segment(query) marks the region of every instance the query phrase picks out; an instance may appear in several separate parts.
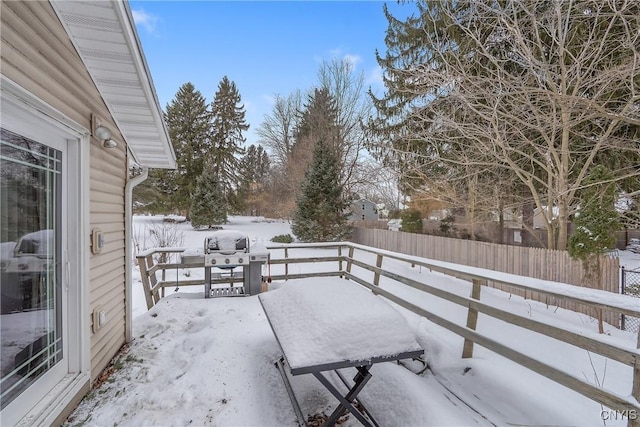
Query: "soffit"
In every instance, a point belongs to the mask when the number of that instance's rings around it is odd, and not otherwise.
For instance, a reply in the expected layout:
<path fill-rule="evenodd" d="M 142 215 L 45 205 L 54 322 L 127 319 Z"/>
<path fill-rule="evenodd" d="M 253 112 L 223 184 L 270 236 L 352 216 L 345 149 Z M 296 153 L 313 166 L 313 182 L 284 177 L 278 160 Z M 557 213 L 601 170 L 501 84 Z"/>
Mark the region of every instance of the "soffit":
<path fill-rule="evenodd" d="M 135 160 L 140 166 L 152 168 L 176 168 L 176 160 L 151 77 L 139 40 L 128 3 L 120 1 L 65 1 L 51 0 L 52 5 L 86 67 L 109 110 Z"/>

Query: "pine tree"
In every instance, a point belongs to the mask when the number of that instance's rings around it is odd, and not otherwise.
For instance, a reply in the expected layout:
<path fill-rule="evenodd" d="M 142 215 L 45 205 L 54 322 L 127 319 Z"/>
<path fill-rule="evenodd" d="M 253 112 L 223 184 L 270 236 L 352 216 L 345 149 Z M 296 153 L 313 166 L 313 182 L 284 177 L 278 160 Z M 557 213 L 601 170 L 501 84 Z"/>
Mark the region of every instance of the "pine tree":
<path fill-rule="evenodd" d="M 264 207 L 263 205 L 267 199 L 264 194 L 268 186 L 270 174 L 270 160 L 268 155 L 261 145 L 256 146 L 252 144 L 247 148 L 245 156 L 241 159 L 240 166 L 241 174 L 237 192 L 240 208 L 248 215 L 260 215 Z"/>
<path fill-rule="evenodd" d="M 326 88 L 314 90 L 308 97 L 303 110 L 298 112 L 297 125 L 293 132 L 294 140 L 283 173 L 280 187 L 286 187 L 280 205 L 285 207 L 285 215 L 291 215 L 295 208 L 295 201 L 299 195 L 301 186 L 306 172 L 311 164 L 315 147 L 320 139 L 337 155 L 340 178 L 342 173 L 339 152 L 339 139 L 340 135 L 335 104 Z"/>
<path fill-rule="evenodd" d="M 172 208 L 187 212 L 188 218 L 192 196 L 195 190 L 196 180 L 202 173 L 205 159 L 211 145 L 210 136 L 210 114 L 207 109 L 207 103 L 201 93 L 197 91 L 192 83 L 188 82 L 181 86 L 173 99 L 166 107 L 165 119 L 168 127 L 169 135 L 175 151 L 177 160 L 177 171 L 169 175 L 169 179 L 165 179 L 164 187 L 173 187 L 171 201 Z"/>
<path fill-rule="evenodd" d="M 339 145 L 340 132 L 337 123 L 338 117 L 338 113 L 336 105 L 327 88 L 314 89 L 313 94 L 309 96 L 308 101 L 304 106 L 304 110 L 300 114 L 298 125 L 294 132 L 295 144 L 303 143 L 306 139 L 315 142 L 321 140 L 331 148 L 336 149 Z"/>
<path fill-rule="evenodd" d="M 334 152 L 325 142 L 319 141 L 315 148 L 311 167 L 307 170 L 292 220 L 292 232 L 302 241 L 309 242 L 338 241 L 347 237 L 351 231 L 347 223 L 349 213 L 347 212 L 348 202 L 343 196 L 343 187 L 340 183 L 339 168 L 338 161 Z"/>
<path fill-rule="evenodd" d="M 232 206 L 236 204 L 233 192 L 237 187 L 239 180 L 240 158 L 244 153 L 242 146 L 246 140 L 241 133 L 249 129 L 249 125 L 245 121 L 245 113 L 244 106 L 241 102 L 241 97 L 235 83 L 229 80 L 225 75 L 219 84 L 211 105 L 212 123 L 212 148 L 210 153 L 213 164 L 214 173 L 220 184 L 227 203 Z"/>
<path fill-rule="evenodd" d="M 618 196 L 618 190 L 613 173 L 604 166 L 598 165 L 590 173 L 585 182 L 586 187 L 582 194 L 579 212 L 574 221 L 575 229 L 569 240 L 568 252 L 572 256 L 580 259 L 588 265 L 592 255 L 600 254 L 615 246 L 617 232 L 621 229 L 620 216 L 614 207 Z"/>
<path fill-rule="evenodd" d="M 197 178 L 195 191 L 192 197 L 191 219 L 191 223 L 194 228 L 209 227 L 213 225 L 222 224 L 227 221 L 227 210 L 226 205 L 221 187 L 213 171 L 205 169 L 202 174 Z"/>
<path fill-rule="evenodd" d="M 261 145 L 256 146 L 252 144 L 247 148 L 245 156 L 242 159 L 240 163 L 241 177 L 241 182 L 244 184 L 254 182 L 263 183 L 268 176 L 270 169 L 270 160 L 268 155 Z"/>
<path fill-rule="evenodd" d="M 148 178 L 139 185 L 134 188 L 133 199 L 134 205 L 140 206 L 143 211 L 155 214 L 165 214 L 178 209 L 174 203 L 175 195 L 178 190 L 176 172 L 175 170 L 157 169 L 150 169 Z"/>

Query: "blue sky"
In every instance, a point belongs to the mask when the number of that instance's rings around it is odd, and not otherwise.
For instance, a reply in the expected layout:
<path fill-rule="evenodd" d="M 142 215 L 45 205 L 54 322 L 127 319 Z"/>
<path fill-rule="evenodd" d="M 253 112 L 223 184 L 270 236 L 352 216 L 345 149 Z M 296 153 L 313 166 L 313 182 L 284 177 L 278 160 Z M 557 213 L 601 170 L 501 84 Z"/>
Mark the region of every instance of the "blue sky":
<path fill-rule="evenodd" d="M 355 64 L 356 70 L 365 72 L 366 84 L 378 92 L 382 91 L 381 71 L 375 59 L 375 50 L 385 53 L 384 37 L 387 26 L 382 1 L 137 1 L 129 1 L 142 45 L 163 110 L 172 99 L 180 86 L 191 81 L 208 102 L 212 101 L 219 82 L 226 75 L 235 82 L 245 105 L 247 122 L 252 126 L 246 134 L 248 144 L 257 143 L 255 131 L 263 120 L 264 114 L 270 114 L 275 93 L 285 96 L 298 89 L 305 91 L 317 84 L 317 71 L 322 61 L 337 58 L 347 58 Z M 393 15 L 406 14 L 411 6 L 400 6 L 392 1 L 387 3 Z"/>

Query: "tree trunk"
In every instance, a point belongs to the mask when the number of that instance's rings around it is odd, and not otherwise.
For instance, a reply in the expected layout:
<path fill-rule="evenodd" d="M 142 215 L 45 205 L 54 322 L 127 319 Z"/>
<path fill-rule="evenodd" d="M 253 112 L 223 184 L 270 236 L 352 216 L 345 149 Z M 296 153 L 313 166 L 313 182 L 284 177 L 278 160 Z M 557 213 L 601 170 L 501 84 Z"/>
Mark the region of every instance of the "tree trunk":
<path fill-rule="evenodd" d="M 504 241 L 504 203 L 502 199 L 499 199 L 499 234 L 498 243 L 503 245 Z"/>
<path fill-rule="evenodd" d="M 525 188 L 524 191 L 525 201 L 522 207 L 522 220 L 524 227 L 522 238 L 522 242 L 523 246 L 530 247 L 532 246 L 534 239 L 530 231 L 534 229 L 534 212 L 535 204 L 533 200 L 532 201 L 530 195 Z"/>
<path fill-rule="evenodd" d="M 567 231 L 569 218 L 569 214 L 568 210 L 569 206 L 568 182 L 569 170 L 569 142 L 570 136 L 569 132 L 570 122 L 570 114 L 564 110 L 562 113 L 562 122 L 563 128 L 562 135 L 560 159 L 560 165 L 557 178 L 558 184 L 558 200 L 559 204 L 558 223 L 558 238 L 557 249 L 562 250 L 566 250 L 567 246 L 568 233 Z"/>

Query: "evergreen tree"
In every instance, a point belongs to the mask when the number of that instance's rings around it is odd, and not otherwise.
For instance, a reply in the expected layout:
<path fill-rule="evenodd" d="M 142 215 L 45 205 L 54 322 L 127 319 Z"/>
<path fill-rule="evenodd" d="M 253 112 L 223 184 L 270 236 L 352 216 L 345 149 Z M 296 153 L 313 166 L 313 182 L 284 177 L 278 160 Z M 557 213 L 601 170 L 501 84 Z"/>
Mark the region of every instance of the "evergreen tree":
<path fill-rule="evenodd" d="M 285 206 L 285 215 L 291 215 L 295 208 L 295 202 L 300 193 L 300 189 L 306 173 L 311 164 L 315 147 L 319 141 L 323 141 L 336 156 L 338 163 L 339 176 L 342 177 L 342 173 L 340 157 L 340 134 L 337 122 L 337 110 L 331 96 L 326 88 L 316 89 L 308 97 L 303 110 L 298 112 L 297 124 L 293 132 L 294 139 L 282 176 L 280 187 L 285 187 L 284 197 L 279 206 Z"/>
<path fill-rule="evenodd" d="M 302 143 L 306 140 L 310 140 L 315 142 L 321 140 L 331 148 L 336 149 L 339 145 L 340 132 L 337 124 L 338 114 L 336 105 L 327 88 L 314 89 L 313 94 L 309 96 L 308 102 L 304 105 L 304 109 L 300 114 L 297 126 L 294 133 L 295 143 Z"/>
<path fill-rule="evenodd" d="M 347 237 L 351 231 L 347 223 L 348 214 L 347 209 L 349 203 L 343 196 L 343 187 L 340 182 L 338 161 L 334 152 L 325 142 L 319 141 L 315 148 L 311 167 L 307 170 L 292 220 L 292 232 L 302 241 L 309 242 L 338 241 Z"/>
<path fill-rule="evenodd" d="M 268 154 L 261 145 L 256 146 L 252 144 L 247 148 L 245 156 L 242 159 L 240 163 L 241 177 L 241 182 L 246 185 L 246 184 L 251 182 L 264 183 L 268 177 L 270 170 L 270 160 Z"/>
<path fill-rule="evenodd" d="M 339 168 L 342 163 L 341 154 L 340 128 L 337 123 L 338 113 L 336 105 L 327 88 L 316 89 L 308 98 L 303 110 L 299 114 L 297 127 L 294 131 L 294 142 L 289 162 L 294 164 L 294 170 L 298 171 L 299 180 L 303 175 L 299 171 L 305 171 L 310 163 L 315 146 L 319 141 L 323 141 L 336 155 Z"/>
<path fill-rule="evenodd" d="M 209 227 L 213 225 L 222 224 L 227 221 L 227 210 L 226 205 L 221 187 L 214 173 L 210 170 L 205 169 L 201 175 L 197 178 L 195 191 L 192 197 L 191 219 L 191 223 L 194 228 Z"/>
<path fill-rule="evenodd" d="M 261 145 L 256 146 L 252 144 L 247 150 L 245 155 L 241 160 L 240 164 L 241 176 L 237 191 L 238 199 L 238 207 L 245 211 L 246 215 L 260 215 L 263 209 L 267 199 L 264 194 L 268 189 L 270 174 L 270 160 L 268 155 Z"/>
<path fill-rule="evenodd" d="M 573 257 L 581 259 L 588 265 L 592 255 L 600 254 L 615 246 L 617 232 L 621 229 L 620 216 L 615 207 L 619 192 L 613 173 L 604 166 L 598 165 L 590 173 L 585 182 L 586 187 L 582 194 L 579 212 L 574 221 L 575 229 L 569 240 L 568 252 Z"/>
<path fill-rule="evenodd" d="M 212 148 L 210 153 L 213 164 L 213 169 L 215 176 L 220 184 L 227 203 L 233 208 L 236 203 L 236 199 L 233 193 L 239 183 L 240 158 L 244 153 L 242 146 L 246 140 L 241 133 L 249 129 L 249 125 L 245 121 L 245 113 L 244 106 L 241 102 L 241 97 L 235 83 L 229 80 L 225 75 L 219 84 L 211 105 L 212 123 Z"/>
<path fill-rule="evenodd" d="M 133 200 L 134 206 L 138 206 L 142 210 L 154 214 L 165 214 L 173 211 L 177 209 L 174 203 L 175 195 L 178 191 L 177 178 L 176 170 L 156 169 L 149 170 L 148 178 L 139 185 L 134 187 Z"/>
<path fill-rule="evenodd" d="M 401 231 L 413 233 L 423 233 L 423 228 L 421 212 L 415 209 L 408 209 L 401 212 L 402 223 L 401 227 Z"/>
<path fill-rule="evenodd" d="M 197 91 L 192 83 L 188 82 L 181 86 L 173 99 L 166 107 L 165 119 L 168 127 L 169 135 L 175 151 L 177 160 L 177 170 L 167 176 L 159 174 L 163 181 L 163 191 L 168 191 L 171 199 L 170 206 L 174 209 L 186 212 L 189 219 L 189 211 L 196 184 L 196 179 L 202 174 L 204 162 L 211 146 L 210 135 L 210 114 L 207 109 L 207 103 L 201 93 Z"/>

